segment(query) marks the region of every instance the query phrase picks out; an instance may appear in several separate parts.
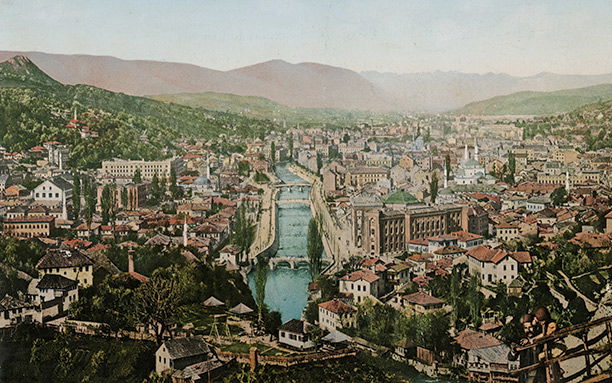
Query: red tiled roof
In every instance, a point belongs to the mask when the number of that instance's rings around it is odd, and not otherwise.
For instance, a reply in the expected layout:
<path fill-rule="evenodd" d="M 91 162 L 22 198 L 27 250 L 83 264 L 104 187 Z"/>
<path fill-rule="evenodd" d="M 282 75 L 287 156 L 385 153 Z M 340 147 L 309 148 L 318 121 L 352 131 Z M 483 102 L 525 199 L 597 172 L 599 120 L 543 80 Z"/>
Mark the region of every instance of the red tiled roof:
<path fill-rule="evenodd" d="M 470 329 L 465 329 L 459 333 L 459 334 L 455 339 L 461 348 L 469 350 L 476 349 L 486 348 L 501 345 L 502 343 L 501 341 L 490 335 L 481 333 Z"/>
<path fill-rule="evenodd" d="M 339 280 L 355 281 L 360 280 L 364 280 L 370 283 L 377 281 L 380 278 L 372 272 L 368 270 L 359 270 L 344 276 Z"/>
<path fill-rule="evenodd" d="M 481 239 L 484 237 L 483 236 L 472 233 L 465 231 L 458 231 L 450 233 L 458 239 L 456 240 L 463 242 L 473 240 Z"/>
<path fill-rule="evenodd" d="M 318 306 L 324 309 L 338 314 L 349 313 L 353 312 L 356 310 L 354 308 L 347 304 L 337 299 L 334 299 L 329 301 L 321 303 Z"/>
<path fill-rule="evenodd" d="M 444 303 L 444 301 L 438 298 L 432 296 L 424 292 L 420 291 L 415 293 L 403 296 L 402 298 L 410 303 L 419 305 L 423 306 L 427 306 L 436 305 Z"/>

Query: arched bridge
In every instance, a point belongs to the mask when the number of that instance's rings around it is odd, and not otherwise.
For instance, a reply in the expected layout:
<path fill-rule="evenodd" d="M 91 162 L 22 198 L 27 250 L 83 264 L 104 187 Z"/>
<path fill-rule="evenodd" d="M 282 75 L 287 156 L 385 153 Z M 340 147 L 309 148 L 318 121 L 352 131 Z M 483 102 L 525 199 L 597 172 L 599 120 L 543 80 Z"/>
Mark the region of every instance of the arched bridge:
<path fill-rule="evenodd" d="M 271 257 L 268 262 L 269 267 L 273 270 L 280 264 L 288 265 L 292 269 L 296 269 L 302 266 L 309 265 L 310 261 L 309 258 L 299 257 Z M 323 268 L 330 262 L 323 260 L 322 263 Z"/>
<path fill-rule="evenodd" d="M 300 192 L 301 190 L 302 192 L 305 187 L 310 187 L 311 185 L 312 184 L 304 183 L 282 183 L 274 185 L 277 188 L 284 188 L 289 189 L 290 192 L 293 188 L 297 188 Z"/>
<path fill-rule="evenodd" d="M 288 199 L 284 200 L 277 200 L 276 203 L 279 204 L 289 204 L 296 203 L 309 204 L 310 202 L 310 200 L 306 199 Z"/>

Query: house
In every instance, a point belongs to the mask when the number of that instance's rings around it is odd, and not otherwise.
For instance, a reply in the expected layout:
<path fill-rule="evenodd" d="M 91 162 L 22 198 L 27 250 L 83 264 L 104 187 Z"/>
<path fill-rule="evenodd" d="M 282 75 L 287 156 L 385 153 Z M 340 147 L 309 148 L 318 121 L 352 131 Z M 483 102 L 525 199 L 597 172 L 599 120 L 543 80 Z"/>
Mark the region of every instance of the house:
<path fill-rule="evenodd" d="M 414 314 L 423 314 L 438 310 L 443 308 L 444 302 L 443 300 L 432 296 L 426 292 L 420 291 L 415 293 L 407 295 L 402 296 L 399 298 L 399 302 L 396 300 L 397 303 L 400 303 L 401 307 L 407 308 L 408 310 Z"/>
<path fill-rule="evenodd" d="M 29 291 L 33 297 L 33 301 L 41 305 L 43 322 L 47 318 L 57 318 L 65 315 L 71 304 L 78 300 L 78 282 L 60 275 L 50 274 L 46 274 L 39 280 L 33 280 L 35 288 L 33 292 Z"/>
<path fill-rule="evenodd" d="M 520 230 L 519 226 L 507 223 L 503 223 L 496 226 L 496 238 L 501 241 L 510 241 L 520 237 Z"/>
<path fill-rule="evenodd" d="M 534 197 L 527 200 L 527 202 L 526 209 L 532 212 L 538 212 L 542 210 L 543 210 L 551 205 L 551 201 L 550 198 L 546 197 Z"/>
<path fill-rule="evenodd" d="M 72 180 L 70 175 L 63 175 L 62 176 L 58 176 L 43 182 L 33 190 L 32 195 L 36 202 L 50 204 L 61 204 L 63 200 L 70 200 L 72 196 Z"/>
<path fill-rule="evenodd" d="M 219 251 L 219 264 L 228 264 L 239 265 L 241 252 L 239 248 L 233 245 L 228 245 Z"/>
<path fill-rule="evenodd" d="M 470 274 L 477 275 L 480 277 L 484 285 L 490 285 L 500 281 L 507 285 L 517 277 L 519 272 L 522 268 L 529 267 L 532 261 L 530 253 L 525 251 L 517 252 L 507 252 L 502 249 L 492 249 L 484 245 L 480 245 L 472 249 L 467 252 L 468 260 L 468 267 Z"/>
<path fill-rule="evenodd" d="M 280 326 L 279 331 L 279 343 L 293 348 L 303 350 L 312 348 L 314 345 L 310 337 L 310 329 L 312 325 L 305 321 L 295 319 L 291 319 Z"/>
<path fill-rule="evenodd" d="M 21 216 L 17 217 L 4 219 L 3 224 L 3 234 L 9 236 L 26 238 L 49 237 L 54 227 L 55 218 L 50 216 Z"/>
<path fill-rule="evenodd" d="M 484 242 L 484 238 L 482 235 L 476 234 L 466 231 L 458 231 L 450 233 L 457 238 L 457 246 L 466 249 L 470 249 L 483 243 Z"/>
<path fill-rule="evenodd" d="M 352 295 L 354 303 L 360 303 L 367 298 L 378 298 L 384 291 L 384 280 L 373 272 L 368 270 L 359 270 L 340 278 L 339 292 L 342 293 Z"/>
<path fill-rule="evenodd" d="M 512 376 L 511 372 L 519 367 L 519 361 L 509 361 L 508 356 L 510 351 L 509 347 L 491 335 L 475 331 L 470 329 L 467 329 L 460 332 L 455 339 L 463 351 L 462 356 L 454 361 L 457 363 L 466 366 L 468 371 L 468 380 L 473 381 L 500 382 L 509 382 Z"/>
<path fill-rule="evenodd" d="M 388 265 L 386 273 L 387 281 L 393 288 L 399 288 L 404 285 L 410 281 L 412 265 L 407 262 L 400 262 Z"/>
<path fill-rule="evenodd" d="M 93 283 L 93 267 L 94 263 L 91 259 L 75 249 L 49 249 L 43 257 L 39 261 L 36 267 L 42 277 L 47 274 L 60 275 L 70 279 L 78 281 L 80 287 L 90 287 Z"/>
<path fill-rule="evenodd" d="M 6 328 L 23 322 L 27 323 L 38 322 L 42 322 L 42 318 L 40 309 L 38 309 L 36 304 L 26 301 L 28 300 L 16 298 L 7 295 L 0 300 L 0 328 Z"/>
<path fill-rule="evenodd" d="M 156 372 L 160 374 L 168 370 L 182 370 L 189 366 L 205 361 L 217 359 L 209 345 L 202 336 L 194 336 L 192 337 L 178 338 L 166 340 L 159 347 L 155 354 L 156 368 Z"/>
<path fill-rule="evenodd" d="M 352 328 L 356 326 L 356 310 L 351 306 L 337 299 L 335 299 L 318 304 L 319 310 L 319 327 L 331 331 L 341 328 Z"/>

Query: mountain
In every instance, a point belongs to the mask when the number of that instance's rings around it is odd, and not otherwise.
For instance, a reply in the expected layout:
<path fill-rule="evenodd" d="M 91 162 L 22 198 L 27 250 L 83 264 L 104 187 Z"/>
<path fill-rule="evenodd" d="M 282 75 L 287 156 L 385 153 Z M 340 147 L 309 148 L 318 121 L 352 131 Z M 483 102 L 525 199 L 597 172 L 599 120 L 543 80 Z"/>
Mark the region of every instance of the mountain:
<path fill-rule="evenodd" d="M 263 119 L 270 119 L 292 125 L 301 124 L 306 127 L 310 124 L 332 126 L 349 126 L 363 122 L 374 123 L 383 123 L 391 121 L 397 121 L 400 117 L 397 113 L 383 112 L 376 112 L 353 110 L 313 108 L 294 108 L 282 105 L 266 98 L 251 96 L 242 96 L 224 93 L 205 92 L 203 93 L 184 93 L 149 96 L 149 98 L 165 102 L 224 112 L 228 112 L 252 118 Z"/>
<path fill-rule="evenodd" d="M 405 105 L 411 105 L 413 110 L 431 112 L 441 112 L 456 109 L 473 102 L 522 91 L 552 91 L 612 83 L 612 74 L 596 75 L 561 75 L 549 73 L 544 73 L 527 77 L 519 77 L 502 74 L 489 73 L 485 74 L 473 74 L 453 72 L 438 72 L 428 73 L 402 74 L 366 72 L 362 75 L 375 85 L 385 90 L 393 98 L 399 100 Z"/>
<path fill-rule="evenodd" d="M 471 103 L 457 110 L 456 113 L 464 114 L 483 115 L 538 115 L 555 114 L 568 112 L 585 105 L 593 103 L 612 99 L 612 84 L 603 84 L 583 88 L 564 90 L 549 92 L 535 92 L 529 91 L 519 92 L 504 96 L 498 96 L 482 101 Z"/>
<path fill-rule="evenodd" d="M 53 79 L 24 56 L 17 56 L 0 63 L 0 143 L 10 151 L 22 151 L 46 141 L 58 141 L 71 146 L 70 165 L 81 168 L 97 168 L 101 161 L 115 157 L 138 159 L 158 159 L 166 156 L 165 149 L 173 146 L 173 142 L 180 137 L 196 136 L 202 138 L 217 138 L 222 135 L 238 135 L 248 137 L 258 137 L 273 129 L 277 129 L 279 125 L 268 120 L 250 118 L 235 114 L 188 107 L 110 91 L 87 85 L 66 85 Z M 79 128 L 73 124 L 67 124 L 73 117 L 73 110 L 78 110 L 78 118 L 83 124 L 98 132 L 99 138 L 89 139 L 81 136 Z M 225 152 L 229 143 L 221 142 L 219 150 Z"/>
<path fill-rule="evenodd" d="M 459 108 L 469 103 L 521 91 L 554 91 L 564 89 L 584 87 L 612 82 L 612 74 L 594 75 L 562 75 L 547 73 L 526 77 L 518 77 L 505 74 L 474 74 L 454 72 L 437 72 L 404 74 L 369 72 L 360 73 L 343 68 L 309 62 L 293 64 L 280 60 L 274 60 L 228 71 L 220 71 L 189 64 L 140 60 L 124 60 L 107 56 L 49 54 L 38 52 L 16 52 L 0 51 L 0 61 L 18 55 L 27 56 L 38 66 L 56 80 L 66 84 L 85 84 L 132 95 L 150 95 L 211 92 L 263 97 L 288 107 L 353 109 L 357 110 L 442 112 Z"/>

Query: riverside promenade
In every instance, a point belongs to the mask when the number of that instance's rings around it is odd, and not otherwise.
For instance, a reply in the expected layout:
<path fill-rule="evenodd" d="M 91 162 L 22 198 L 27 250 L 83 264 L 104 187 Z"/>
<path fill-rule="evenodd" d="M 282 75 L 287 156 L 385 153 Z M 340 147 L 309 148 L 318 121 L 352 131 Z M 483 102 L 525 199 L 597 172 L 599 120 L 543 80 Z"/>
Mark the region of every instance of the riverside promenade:
<path fill-rule="evenodd" d="M 251 180 L 249 184 L 263 189 L 263 192 L 261 201 L 259 218 L 257 223 L 255 239 L 249 250 L 248 257 L 249 263 L 253 264 L 257 256 L 274 245 L 276 234 L 277 217 L 276 210 L 276 200 L 279 189 L 274 186 L 280 181 L 273 173 L 267 172 L 266 174 L 271 182 L 268 184 L 258 184 Z"/>
<path fill-rule="evenodd" d="M 341 263 L 349 259 L 351 255 L 350 247 L 347 245 L 349 233 L 336 223 L 331 215 L 323 196 L 322 183 L 319 177 L 293 164 L 289 168 L 290 170 L 312 184 L 310 196 L 311 203 L 310 205 L 313 212 L 313 216 L 319 216 L 322 221 L 322 237 L 325 250 L 328 257 L 333 259 L 333 263 L 326 271 L 329 273 L 341 269 Z"/>

